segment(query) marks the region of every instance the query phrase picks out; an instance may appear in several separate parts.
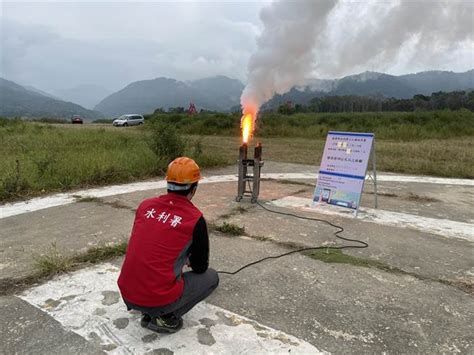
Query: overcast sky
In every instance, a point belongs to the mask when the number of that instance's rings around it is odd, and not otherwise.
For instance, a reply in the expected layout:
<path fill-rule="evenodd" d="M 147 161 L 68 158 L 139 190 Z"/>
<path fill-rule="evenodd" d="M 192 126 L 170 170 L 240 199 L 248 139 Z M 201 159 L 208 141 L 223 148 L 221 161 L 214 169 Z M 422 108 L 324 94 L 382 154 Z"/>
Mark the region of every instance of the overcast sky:
<path fill-rule="evenodd" d="M 269 2 L 222 2 L 147 2 L 133 3 L 111 1 L 97 2 L 88 1 L 76 2 L 23 2 L 1 2 L 1 59 L 0 76 L 19 83 L 33 85 L 40 89 L 51 92 L 84 84 L 100 85 L 110 90 L 118 90 L 133 81 L 154 78 L 162 76 L 185 80 L 222 74 L 245 82 L 249 57 L 256 48 L 256 40 L 263 27 L 259 17 L 260 10 Z M 444 53 L 441 60 L 420 62 L 401 58 L 388 66 L 371 64 L 367 67 L 348 68 L 342 75 L 365 70 L 381 70 L 395 74 L 399 74 L 431 69 L 462 71 L 472 69 L 473 56 L 472 47 L 460 47 L 454 52 Z"/>

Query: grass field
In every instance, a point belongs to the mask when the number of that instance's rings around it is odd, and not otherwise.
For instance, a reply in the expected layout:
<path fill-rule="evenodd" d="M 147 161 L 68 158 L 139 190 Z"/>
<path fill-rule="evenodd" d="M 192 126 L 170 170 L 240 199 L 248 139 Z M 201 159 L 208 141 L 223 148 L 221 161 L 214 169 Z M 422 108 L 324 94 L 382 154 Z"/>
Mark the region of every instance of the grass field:
<path fill-rule="evenodd" d="M 382 171 L 421 175 L 466 178 L 474 178 L 474 142 L 473 138 L 463 137 L 465 138 L 434 139 L 406 142 L 383 140 L 376 140 L 376 150 L 377 170 Z M 267 138 L 255 139 L 261 141 L 264 146 L 264 159 L 284 162 L 319 165 L 325 143 L 325 139 L 285 138 Z M 203 145 L 208 149 L 219 150 L 221 155 L 228 160 L 237 160 L 237 149 L 240 139 L 220 136 L 204 137 Z"/>
<path fill-rule="evenodd" d="M 0 144 L 3 156 L 0 162 L 0 201 L 5 201 L 31 197 L 39 194 L 57 191 L 65 191 L 81 187 L 131 182 L 164 174 L 168 162 L 154 154 L 148 143 L 149 135 L 146 130 L 129 127 L 125 129 L 111 129 L 89 125 L 54 125 L 22 122 L 0 121 Z M 226 164 L 228 162 L 215 154 L 196 151 L 199 145 L 188 139 L 188 144 L 184 154 L 193 155 L 201 166 L 206 167 Z"/>
<path fill-rule="evenodd" d="M 374 133 L 377 139 L 399 141 L 412 141 L 426 139 L 441 139 L 470 136 L 474 136 L 474 112 L 465 110 L 457 111 L 440 111 L 428 112 L 424 111 L 410 112 L 378 112 L 356 113 L 301 113 L 290 115 L 286 115 L 275 113 L 265 113 L 259 116 L 257 121 L 258 133 L 260 137 L 264 137 L 324 139 L 330 130 L 339 131 L 370 132 Z M 167 122 L 174 125 L 184 134 L 217 135 L 235 136 L 239 134 L 240 114 L 210 114 L 194 116 L 183 114 L 155 114 L 150 117 L 151 120 Z"/>
<path fill-rule="evenodd" d="M 57 191 L 65 191 L 81 187 L 131 182 L 162 175 L 167 164 L 166 159 L 158 156 L 150 147 L 150 120 L 142 127 L 115 128 L 108 125 L 53 125 L 0 119 L 0 144 L 3 153 L 0 162 L 0 201 L 9 201 Z M 264 143 L 264 160 L 270 160 L 318 165 L 320 161 L 327 130 L 367 131 L 376 133 L 377 170 L 392 172 L 449 177 L 474 178 L 474 113 L 466 111 L 430 113 L 432 118 L 425 113 L 401 113 L 399 117 L 394 113 L 380 114 L 357 114 L 326 114 L 300 117 L 301 121 L 296 120 L 297 116 L 263 116 L 256 139 Z M 239 117 L 234 115 L 213 114 L 179 118 L 176 125 L 186 141 L 185 154 L 194 157 L 202 168 L 235 163 L 239 144 Z M 173 120 L 174 115 L 154 117 L 155 121 Z M 388 122 L 394 123 L 391 131 Z M 394 139 L 394 131 L 399 133 Z M 380 116 L 380 123 L 376 120 Z"/>

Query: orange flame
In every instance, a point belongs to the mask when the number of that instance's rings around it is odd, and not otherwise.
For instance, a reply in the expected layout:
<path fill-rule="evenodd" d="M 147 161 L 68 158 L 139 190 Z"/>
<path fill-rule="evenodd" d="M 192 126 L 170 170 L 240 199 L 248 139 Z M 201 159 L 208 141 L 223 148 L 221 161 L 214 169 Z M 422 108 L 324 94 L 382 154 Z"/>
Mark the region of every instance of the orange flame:
<path fill-rule="evenodd" d="M 252 135 L 254 129 L 253 128 L 254 121 L 252 115 L 250 114 L 245 114 L 242 116 L 241 123 L 242 134 L 243 144 L 247 144 Z"/>

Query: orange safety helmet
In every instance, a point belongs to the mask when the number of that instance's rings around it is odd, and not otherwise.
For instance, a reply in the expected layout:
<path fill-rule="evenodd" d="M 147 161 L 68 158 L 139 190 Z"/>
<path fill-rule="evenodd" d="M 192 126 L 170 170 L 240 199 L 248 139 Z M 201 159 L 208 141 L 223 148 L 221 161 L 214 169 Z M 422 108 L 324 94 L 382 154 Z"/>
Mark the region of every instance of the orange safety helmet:
<path fill-rule="evenodd" d="M 167 171 L 166 180 L 168 183 L 183 184 L 191 184 L 199 181 L 201 177 L 200 174 L 200 168 L 193 159 L 186 157 L 178 157 L 169 164 Z"/>

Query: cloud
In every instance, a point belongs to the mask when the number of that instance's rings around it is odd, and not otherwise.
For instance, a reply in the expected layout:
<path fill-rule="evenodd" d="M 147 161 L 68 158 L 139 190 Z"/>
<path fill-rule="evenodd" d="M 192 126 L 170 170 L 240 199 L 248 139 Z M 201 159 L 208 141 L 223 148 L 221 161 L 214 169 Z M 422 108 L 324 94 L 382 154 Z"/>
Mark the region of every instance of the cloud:
<path fill-rule="evenodd" d="M 425 69 L 445 63 L 455 69 L 456 57 L 463 48 L 472 48 L 474 41 L 474 3 L 461 1 L 413 1 L 402 0 L 389 3 L 372 1 L 363 3 L 359 2 L 340 1 L 332 14 L 330 24 L 325 31 L 326 40 L 316 48 L 314 71 L 322 76 L 337 76 L 360 70 L 374 69 L 390 71 L 394 68 L 399 67 L 401 62 L 405 63 L 404 68 L 423 67 Z"/>
<path fill-rule="evenodd" d="M 2 76 L 25 84 L 34 83 L 43 89 L 53 91 L 57 89 L 71 87 L 82 84 L 96 84 L 104 87 L 121 85 L 125 82 L 135 79 L 134 74 L 149 74 L 140 70 L 154 65 L 152 59 L 159 44 L 151 41 L 135 40 L 111 40 L 106 42 L 94 41 L 85 41 L 63 37 L 45 26 L 28 26 L 16 23 L 10 22 L 8 30 L 7 40 L 2 42 Z"/>
<path fill-rule="evenodd" d="M 2 62 L 2 72 L 15 72 L 19 70 L 18 66 L 34 47 L 39 47 L 51 44 L 58 40 L 59 36 L 43 25 L 39 25 L 25 26 L 9 20 L 2 20 L 1 27 L 0 43 L 2 52 L 1 56 Z"/>
<path fill-rule="evenodd" d="M 410 8 L 397 8 L 398 2 L 362 1 L 340 1 L 330 12 L 327 23 L 318 22 L 318 11 L 297 13 L 288 4 L 274 18 L 268 8 L 279 2 L 207 2 L 203 1 L 169 2 L 66 1 L 2 2 L 1 27 L 1 60 L 0 75 L 23 84 L 30 84 L 46 91 L 69 88 L 83 84 L 96 84 L 111 90 L 117 90 L 133 81 L 165 76 L 182 80 L 193 79 L 220 74 L 246 81 L 250 70 L 267 57 L 283 62 L 276 77 L 268 77 L 262 70 L 259 82 L 266 84 L 275 78 L 282 87 L 290 86 L 294 74 L 300 79 L 308 76 L 331 77 L 367 70 L 386 70 L 390 72 L 401 73 L 437 68 L 465 71 L 473 61 L 472 34 L 472 3 L 453 0 L 448 3 L 458 6 L 445 6 L 443 2 L 418 1 Z M 299 16 L 311 31 L 316 30 L 315 43 L 311 42 L 307 34 L 293 35 L 287 44 L 278 43 L 277 35 L 289 22 L 292 16 Z M 276 50 L 259 53 L 251 60 L 251 55 L 256 52 L 256 41 L 261 34 L 265 40 L 276 41 Z M 323 8 L 332 1 L 294 1 L 297 7 Z M 304 50 L 305 54 L 298 59 L 285 53 Z M 387 17 L 389 11 L 402 11 L 398 19 Z M 407 28 L 413 33 L 408 36 L 400 33 L 399 28 Z M 453 10 L 464 5 L 465 12 Z M 263 26 L 269 26 L 273 30 L 266 33 Z M 385 32 L 375 31 L 381 26 L 385 27 Z M 280 21 L 279 16 L 286 17 L 288 21 Z M 306 69 L 297 71 L 302 63 Z M 305 47 L 314 48 L 309 52 L 305 51 Z M 388 42 L 397 44 L 390 48 Z M 425 25 L 419 26 L 419 18 Z"/>
<path fill-rule="evenodd" d="M 259 5 L 252 4 L 238 13 L 236 4 L 197 4 L 117 3 L 113 4 L 101 3 L 86 4 L 80 3 L 60 3 L 56 4 L 17 4 L 6 8 L 8 27 L 4 28 L 5 37 L 22 39 L 2 43 L 2 61 L 1 75 L 18 82 L 34 85 L 44 90 L 52 91 L 84 84 L 94 84 L 116 90 L 133 81 L 165 76 L 183 80 L 194 79 L 220 74 L 245 80 L 247 60 L 255 48 L 255 38 L 259 32 L 258 17 Z"/>

